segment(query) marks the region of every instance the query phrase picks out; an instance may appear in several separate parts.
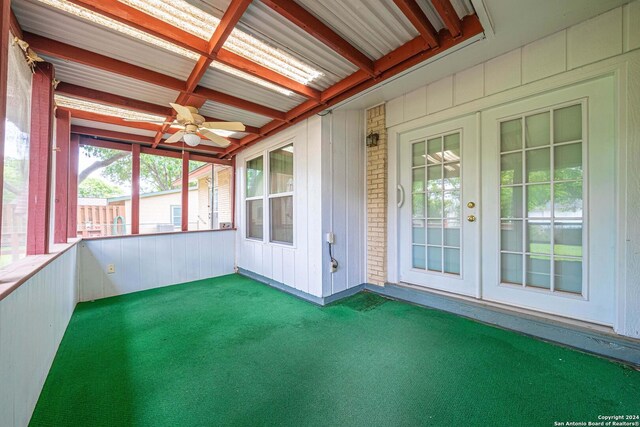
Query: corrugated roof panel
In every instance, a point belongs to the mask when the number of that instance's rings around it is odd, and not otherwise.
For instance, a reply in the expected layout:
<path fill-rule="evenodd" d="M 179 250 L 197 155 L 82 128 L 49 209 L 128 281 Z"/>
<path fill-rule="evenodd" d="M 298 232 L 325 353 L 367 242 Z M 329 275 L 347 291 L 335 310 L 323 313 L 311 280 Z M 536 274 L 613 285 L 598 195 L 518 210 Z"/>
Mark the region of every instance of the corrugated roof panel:
<path fill-rule="evenodd" d="M 434 26 L 439 31 L 445 27 L 443 20 L 437 13 L 435 8 L 430 0 L 417 0 L 417 3 Z M 460 18 L 463 18 L 468 15 L 474 13 L 474 9 L 469 0 L 452 0 L 451 2 L 453 7 Z"/>
<path fill-rule="evenodd" d="M 195 65 L 195 61 L 138 40 L 50 7 L 41 4 L 34 0 L 14 0 L 11 5 L 23 30 L 84 49 L 181 79 L 186 80 Z"/>
<path fill-rule="evenodd" d="M 216 118 L 227 121 L 239 121 L 246 125 L 259 127 L 271 121 L 270 118 L 233 107 L 208 101 L 198 110 L 202 115 Z"/>
<path fill-rule="evenodd" d="M 169 102 L 174 102 L 180 92 L 175 91 L 127 77 L 76 63 L 49 57 L 43 55 L 42 58 L 54 65 L 57 80 L 126 97 L 162 105 L 168 105 Z"/>
<path fill-rule="evenodd" d="M 246 132 L 237 132 L 230 135 L 228 136 L 232 138 L 240 139 L 249 134 L 245 133 Z M 172 134 L 166 133 L 163 136 L 164 140 L 165 139 L 169 138 Z"/>
<path fill-rule="evenodd" d="M 283 111 L 287 111 L 306 100 L 306 98 L 296 94 L 289 96 L 285 95 L 249 82 L 241 78 L 233 76 L 219 70 L 210 68 L 205 74 L 201 81 L 201 85 L 213 89 L 256 103 Z"/>
<path fill-rule="evenodd" d="M 416 37 L 418 33 L 409 21 L 402 13 L 392 0 L 325 0 L 321 1 L 313 0 L 296 0 L 299 4 L 321 20 L 363 53 L 373 59 L 377 59 Z"/>
<path fill-rule="evenodd" d="M 309 85 L 319 89 L 324 89 L 356 71 L 358 68 L 318 40 L 311 37 L 306 32 L 290 22 L 259 1 L 255 1 L 249 7 L 238 24 L 237 28 L 289 54 L 321 71 L 324 75 Z"/>
<path fill-rule="evenodd" d="M 136 128 L 122 126 L 87 120 L 74 118 L 72 116 L 71 123 L 72 125 L 95 128 L 98 129 L 127 133 L 136 135 L 147 136 L 151 137 L 155 136 L 155 132 Z"/>

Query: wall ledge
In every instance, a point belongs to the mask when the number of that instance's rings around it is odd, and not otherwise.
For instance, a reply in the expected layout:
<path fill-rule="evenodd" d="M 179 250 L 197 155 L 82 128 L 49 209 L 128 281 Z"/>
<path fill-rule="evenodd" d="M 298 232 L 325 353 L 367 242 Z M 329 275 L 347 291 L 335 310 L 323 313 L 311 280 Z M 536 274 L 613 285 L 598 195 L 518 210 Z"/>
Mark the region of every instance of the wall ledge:
<path fill-rule="evenodd" d="M 0 271 L 0 302 L 27 281 L 52 262 L 72 247 L 79 243 L 82 239 L 71 239 L 67 244 L 54 244 L 50 249 L 50 254 L 34 255 L 28 256 L 8 266 L 4 269 Z"/>

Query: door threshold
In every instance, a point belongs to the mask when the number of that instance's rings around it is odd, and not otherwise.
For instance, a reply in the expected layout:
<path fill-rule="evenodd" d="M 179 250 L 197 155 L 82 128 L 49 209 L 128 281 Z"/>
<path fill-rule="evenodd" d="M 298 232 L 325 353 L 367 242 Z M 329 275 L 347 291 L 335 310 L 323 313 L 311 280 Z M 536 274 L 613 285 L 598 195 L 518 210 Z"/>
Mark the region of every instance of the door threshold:
<path fill-rule="evenodd" d="M 484 323 L 511 330 L 547 341 L 577 349 L 586 352 L 632 365 L 636 368 L 640 368 L 640 340 L 621 336 L 615 333 L 611 327 L 591 323 L 492 302 L 479 300 L 474 298 L 421 287 L 405 283 L 394 284 L 388 283 L 383 286 L 367 285 L 366 290 L 385 296 L 430 308 L 441 310 Z"/>

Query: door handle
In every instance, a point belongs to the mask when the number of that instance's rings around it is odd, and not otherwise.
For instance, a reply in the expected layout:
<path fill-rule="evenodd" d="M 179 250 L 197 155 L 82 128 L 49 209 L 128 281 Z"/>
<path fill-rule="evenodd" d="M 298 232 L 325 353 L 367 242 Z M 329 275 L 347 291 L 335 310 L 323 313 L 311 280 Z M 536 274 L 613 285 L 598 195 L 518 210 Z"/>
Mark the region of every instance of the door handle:
<path fill-rule="evenodd" d="M 403 206 L 405 199 L 405 194 L 403 186 L 399 184 L 397 185 L 397 189 L 399 192 L 399 199 L 397 204 L 398 208 L 401 208 Z"/>

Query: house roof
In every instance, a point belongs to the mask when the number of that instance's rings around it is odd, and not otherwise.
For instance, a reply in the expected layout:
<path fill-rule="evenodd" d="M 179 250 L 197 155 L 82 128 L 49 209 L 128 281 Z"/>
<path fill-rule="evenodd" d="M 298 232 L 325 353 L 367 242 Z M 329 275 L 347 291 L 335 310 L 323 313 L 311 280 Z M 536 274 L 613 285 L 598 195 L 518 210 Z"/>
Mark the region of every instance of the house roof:
<path fill-rule="evenodd" d="M 220 149 L 205 141 L 194 149 L 177 143 L 173 149 L 195 151 L 216 158 L 227 158 L 256 142 L 402 72 L 407 68 L 433 57 L 483 32 L 470 0 L 296 0 L 210 0 L 196 1 L 124 0 L 107 2 L 96 0 L 12 0 L 12 8 L 25 40 L 45 59 L 54 64 L 59 83 L 56 94 L 152 114 L 161 119 L 172 119 L 173 111 L 167 106 L 170 101 L 195 106 L 210 120 L 243 121 L 248 130 L 230 135 L 230 147 Z M 125 121 L 119 116 L 101 114 L 67 106 L 71 112 L 73 133 L 95 137 L 126 140 L 122 133 L 136 134 L 138 142 L 156 146 L 175 131 L 165 125 Z"/>
<path fill-rule="evenodd" d="M 178 189 L 165 190 L 156 192 L 145 193 L 141 193 L 139 198 L 148 198 L 160 196 L 170 194 L 180 193 L 182 189 L 178 188 Z M 107 203 L 109 204 L 114 202 L 130 200 L 132 196 L 128 195 L 124 195 L 126 196 L 122 196 L 107 198 Z M 197 190 L 197 187 L 189 187 L 189 191 L 193 191 Z"/>

